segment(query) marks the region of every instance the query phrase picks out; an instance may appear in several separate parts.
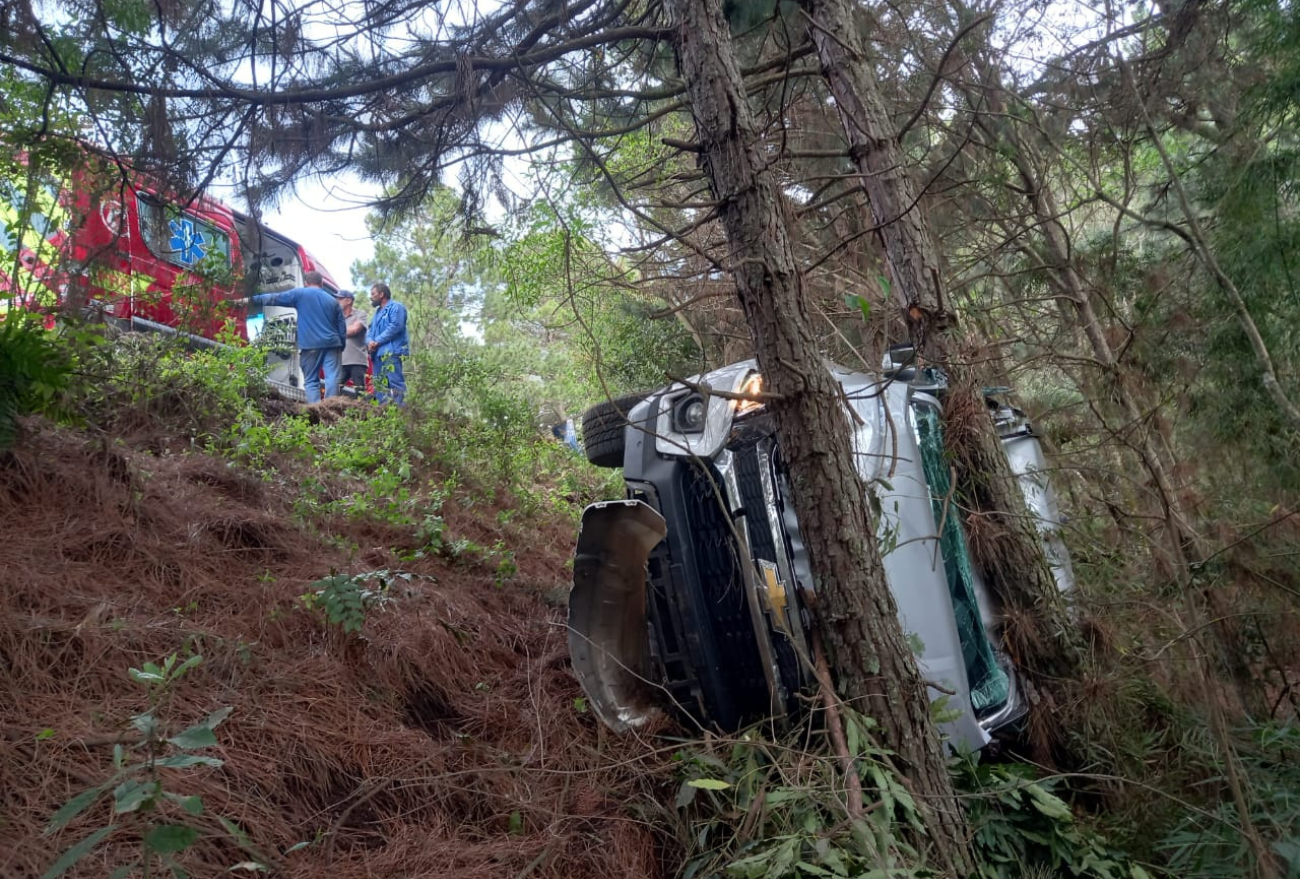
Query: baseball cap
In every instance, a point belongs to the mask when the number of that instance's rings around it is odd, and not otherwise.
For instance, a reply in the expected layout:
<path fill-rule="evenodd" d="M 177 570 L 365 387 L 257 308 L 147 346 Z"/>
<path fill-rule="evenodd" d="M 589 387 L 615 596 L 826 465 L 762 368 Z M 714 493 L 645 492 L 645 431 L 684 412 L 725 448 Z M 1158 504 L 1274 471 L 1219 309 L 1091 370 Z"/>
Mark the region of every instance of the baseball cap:
<path fill-rule="evenodd" d="M 345 290 L 340 290 L 334 294 L 336 298 L 341 300 L 345 299 L 350 300 L 355 300 L 355 296 L 352 292 Z"/>

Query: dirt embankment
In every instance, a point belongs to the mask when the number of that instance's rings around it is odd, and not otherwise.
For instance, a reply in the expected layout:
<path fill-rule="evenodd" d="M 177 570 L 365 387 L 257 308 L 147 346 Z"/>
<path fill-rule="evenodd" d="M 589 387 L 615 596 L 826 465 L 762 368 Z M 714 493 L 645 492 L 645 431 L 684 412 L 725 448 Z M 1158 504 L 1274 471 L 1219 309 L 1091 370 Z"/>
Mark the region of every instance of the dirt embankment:
<path fill-rule="evenodd" d="M 109 794 L 59 834 L 41 833 L 54 811 L 77 793 L 111 778 L 113 743 L 131 741 L 129 718 L 147 708 L 144 691 L 126 671 L 174 653 L 204 657 L 159 713 L 178 730 L 227 705 L 234 709 L 208 753 L 224 766 L 164 771 L 167 789 L 203 797 L 204 814 L 192 817 L 170 803 L 155 820 L 183 819 L 203 835 L 180 859 L 191 877 L 216 876 L 249 859 L 218 821 L 221 816 L 243 827 L 273 875 L 300 877 L 651 877 L 663 873 L 661 845 L 649 823 L 659 798 L 646 771 L 657 758 L 646 744 L 604 737 L 582 705 L 568 663 L 562 613 L 542 598 L 566 580 L 572 525 L 520 514 L 502 526 L 491 504 L 444 507 L 448 533 L 488 545 L 500 538 L 515 552 L 518 574 L 499 586 L 495 560 L 433 554 L 411 560 L 414 537 L 400 528 L 346 521 L 296 524 L 288 491 L 206 456 L 153 454 L 33 423 L 17 446 L 0 456 L 0 736 L 0 877 L 39 877 L 69 845 L 114 819 L 123 825 L 69 874 L 103 878 L 138 852 L 140 825 L 136 815 L 116 816 Z M 300 600 L 332 570 L 354 574 L 382 568 L 412 574 L 391 587 L 388 605 L 370 611 L 360 636 L 346 634 Z"/>

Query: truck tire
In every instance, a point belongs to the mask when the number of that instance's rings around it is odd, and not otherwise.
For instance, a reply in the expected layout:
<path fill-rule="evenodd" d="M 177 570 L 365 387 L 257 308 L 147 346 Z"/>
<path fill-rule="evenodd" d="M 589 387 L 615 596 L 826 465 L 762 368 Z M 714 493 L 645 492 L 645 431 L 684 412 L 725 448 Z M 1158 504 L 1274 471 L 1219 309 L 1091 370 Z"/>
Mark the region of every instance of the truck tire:
<path fill-rule="evenodd" d="M 632 408 L 646 398 L 647 394 L 634 394 L 596 404 L 588 409 L 582 416 L 582 443 L 585 455 L 592 464 L 600 467 L 615 468 L 623 465 L 628 414 Z"/>

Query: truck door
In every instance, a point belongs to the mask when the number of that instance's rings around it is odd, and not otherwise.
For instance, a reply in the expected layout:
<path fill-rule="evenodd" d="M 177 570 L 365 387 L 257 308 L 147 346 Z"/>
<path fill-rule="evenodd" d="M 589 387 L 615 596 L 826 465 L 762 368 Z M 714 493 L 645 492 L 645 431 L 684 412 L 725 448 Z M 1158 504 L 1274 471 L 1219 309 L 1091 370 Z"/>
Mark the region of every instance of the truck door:
<path fill-rule="evenodd" d="M 130 260 L 132 314 L 209 339 L 218 336 L 231 317 L 230 301 L 235 295 L 235 260 L 237 253 L 232 221 L 213 203 L 200 202 L 184 209 L 150 191 L 136 190 L 132 206 L 139 236 L 123 240 Z M 243 338 L 245 328 L 236 321 L 236 332 Z"/>

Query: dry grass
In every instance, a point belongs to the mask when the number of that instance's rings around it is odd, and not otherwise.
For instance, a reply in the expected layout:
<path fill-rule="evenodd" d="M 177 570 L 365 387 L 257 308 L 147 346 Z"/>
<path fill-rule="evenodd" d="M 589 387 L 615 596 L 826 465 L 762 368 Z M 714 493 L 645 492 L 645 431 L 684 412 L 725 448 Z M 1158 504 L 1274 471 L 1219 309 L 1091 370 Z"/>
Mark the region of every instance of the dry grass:
<path fill-rule="evenodd" d="M 179 687 L 166 716 L 185 725 L 226 704 L 235 711 L 218 732 L 223 768 L 177 773 L 167 783 L 205 800 L 204 839 L 184 856 L 191 877 L 219 876 L 244 857 L 217 825 L 217 814 L 241 823 L 280 876 L 603 877 L 660 875 L 661 841 L 641 817 L 654 801 L 659 758 L 638 742 L 603 739 L 591 715 L 576 711 L 562 618 L 539 597 L 563 580 L 570 535 L 563 523 L 518 520 L 503 531 L 489 508 L 448 512 L 452 532 L 501 537 L 518 552 L 519 581 L 498 589 L 490 566 L 431 558 L 404 565 L 391 555 L 401 529 L 336 521 L 330 525 L 361 549 L 353 556 L 293 525 L 284 491 L 203 456 L 157 456 L 104 444 L 38 424 L 16 448 L 0 454 L 0 515 L 8 525 L 0 559 L 0 876 L 38 877 L 70 843 L 111 818 L 106 801 L 56 836 L 41 835 L 50 814 L 69 797 L 111 775 L 111 746 L 131 715 L 145 709 L 143 692 L 127 678 L 126 668 L 192 649 L 205 660 Z M 347 636 L 302 607 L 298 597 L 332 569 L 357 572 L 383 565 L 423 575 L 395 588 L 390 608 L 372 613 L 361 638 Z M 72 874 L 104 877 L 139 839 L 124 832 Z M 287 847 L 313 839 L 313 845 L 286 856 Z"/>

